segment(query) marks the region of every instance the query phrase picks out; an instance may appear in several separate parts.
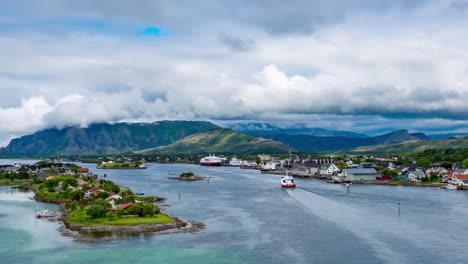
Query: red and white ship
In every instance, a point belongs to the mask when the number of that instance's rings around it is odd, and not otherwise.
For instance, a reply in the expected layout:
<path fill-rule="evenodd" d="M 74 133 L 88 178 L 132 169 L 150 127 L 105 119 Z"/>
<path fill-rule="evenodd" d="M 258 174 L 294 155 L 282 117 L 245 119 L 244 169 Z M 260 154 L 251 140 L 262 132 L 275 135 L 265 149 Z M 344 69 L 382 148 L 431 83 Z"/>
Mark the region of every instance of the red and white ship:
<path fill-rule="evenodd" d="M 222 160 L 221 158 L 211 154 L 209 156 L 205 157 L 200 160 L 200 165 L 205 166 L 220 166 L 222 162 Z"/>
<path fill-rule="evenodd" d="M 294 182 L 293 177 L 288 175 L 288 172 L 286 172 L 286 175 L 281 177 L 281 187 L 284 188 L 296 188 L 296 184 Z"/>

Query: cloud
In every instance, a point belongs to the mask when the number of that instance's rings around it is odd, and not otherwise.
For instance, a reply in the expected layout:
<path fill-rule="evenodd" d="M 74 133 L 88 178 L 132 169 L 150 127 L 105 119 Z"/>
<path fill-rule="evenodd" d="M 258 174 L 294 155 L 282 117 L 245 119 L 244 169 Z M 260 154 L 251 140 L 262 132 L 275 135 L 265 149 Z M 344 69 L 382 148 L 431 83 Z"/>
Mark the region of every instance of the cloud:
<path fill-rule="evenodd" d="M 48 127 L 73 125 L 84 126 L 94 122 L 149 121 L 160 119 L 206 119 L 221 123 L 236 120 L 262 119 L 277 122 L 296 122 L 373 133 L 395 128 L 407 128 L 429 131 L 463 130 L 468 121 L 468 55 L 466 51 L 468 15 L 460 9 L 461 1 L 292 1 L 286 6 L 279 1 L 273 1 L 268 4 L 252 1 L 238 1 L 227 4 L 214 1 L 179 4 L 169 1 L 143 1 L 138 5 L 122 1 L 81 1 L 70 3 L 48 0 L 39 2 L 22 0 L 9 3 L 0 13 L 0 93 L 0 119 L 8 121 L 0 127 L 0 141 Z M 143 27 L 158 38 L 139 36 Z"/>

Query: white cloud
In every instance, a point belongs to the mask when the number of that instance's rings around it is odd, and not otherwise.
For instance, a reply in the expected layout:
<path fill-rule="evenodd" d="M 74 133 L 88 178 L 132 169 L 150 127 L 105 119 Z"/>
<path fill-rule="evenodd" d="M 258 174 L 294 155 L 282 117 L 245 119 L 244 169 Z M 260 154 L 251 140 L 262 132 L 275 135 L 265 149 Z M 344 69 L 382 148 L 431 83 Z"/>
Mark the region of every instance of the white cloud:
<path fill-rule="evenodd" d="M 152 121 L 159 119 L 262 119 L 312 123 L 327 127 L 371 132 L 393 127 L 421 129 L 432 125 L 442 129 L 463 129 L 468 119 L 468 52 L 467 15 L 449 1 L 430 1 L 407 7 L 401 1 L 390 4 L 370 1 L 358 6 L 340 3 L 336 10 L 325 4 L 314 9 L 314 18 L 307 18 L 304 27 L 299 28 L 304 14 L 296 6 L 284 11 L 277 5 L 272 5 L 272 14 L 289 14 L 280 19 L 284 24 L 270 22 L 273 17 L 263 17 L 253 3 L 251 15 L 229 16 L 216 4 L 209 11 L 217 15 L 198 23 L 200 16 L 188 17 L 182 22 L 173 21 L 166 11 L 175 10 L 172 4 L 159 17 L 172 33 L 165 37 L 145 38 L 134 32 L 120 34 L 110 31 L 77 28 L 62 32 L 53 24 L 38 25 L 39 30 L 29 29 L 16 20 L 0 19 L 0 24 L 13 25 L 0 36 L 0 93 L 0 141 L 47 127 L 74 125 L 85 126 L 93 122 Z M 129 16 L 124 16 L 124 3 L 104 3 L 98 8 L 90 2 L 75 5 L 77 11 L 73 18 L 106 20 L 110 23 L 128 24 L 149 23 L 150 12 L 134 8 L 128 9 Z M 61 19 L 72 15 L 69 9 L 53 1 L 43 5 L 30 22 L 41 23 L 48 18 Z M 392 120 L 399 120 L 396 126 Z"/>

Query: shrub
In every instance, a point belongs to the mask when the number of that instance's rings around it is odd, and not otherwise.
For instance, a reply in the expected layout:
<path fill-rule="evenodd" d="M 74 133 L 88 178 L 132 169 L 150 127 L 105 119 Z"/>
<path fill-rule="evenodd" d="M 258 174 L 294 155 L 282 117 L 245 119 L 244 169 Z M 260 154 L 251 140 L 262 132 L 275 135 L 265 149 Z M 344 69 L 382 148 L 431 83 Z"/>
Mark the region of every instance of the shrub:
<path fill-rule="evenodd" d="M 105 207 L 99 204 L 96 204 L 92 205 L 86 209 L 86 214 L 93 218 L 93 219 L 100 218 L 104 217 L 106 215 L 107 211 Z"/>
<path fill-rule="evenodd" d="M 82 200 L 84 197 L 84 195 L 82 191 L 80 190 L 75 190 L 71 192 L 70 191 L 69 197 L 70 199 L 80 201 L 78 200 Z"/>
<path fill-rule="evenodd" d="M 75 202 L 67 202 L 65 205 L 65 209 L 72 210 L 76 210 L 78 208 L 78 204 Z"/>
<path fill-rule="evenodd" d="M 96 205 L 100 205 L 104 207 L 104 208 L 108 208 L 111 207 L 110 203 L 106 200 L 99 198 L 95 200 L 94 204 Z"/>
<path fill-rule="evenodd" d="M 33 184 L 40 184 L 44 182 L 42 180 L 38 178 L 34 178 L 33 180 Z"/>
<path fill-rule="evenodd" d="M 126 209 L 127 213 L 131 215 L 134 215 L 143 216 L 143 210 L 142 206 L 138 204 L 135 204 L 130 207 Z"/>
<path fill-rule="evenodd" d="M 110 211 L 108 211 L 105 216 L 108 218 L 115 218 L 116 216 L 116 214 L 114 212 Z"/>
<path fill-rule="evenodd" d="M 152 204 L 147 203 L 143 205 L 143 215 L 146 216 L 154 216 L 155 214 L 155 206 Z"/>
<path fill-rule="evenodd" d="M 123 203 L 127 203 L 131 202 L 134 203 L 135 201 L 135 197 L 132 195 L 128 195 L 124 197 L 123 198 Z"/>
<path fill-rule="evenodd" d="M 106 192 L 100 192 L 98 195 L 99 198 L 105 199 L 109 197 L 109 194 Z"/>
<path fill-rule="evenodd" d="M 115 212 L 118 218 L 119 216 L 119 218 L 125 213 L 124 210 L 122 208 L 118 208 Z"/>
<path fill-rule="evenodd" d="M 194 176 L 194 173 L 192 172 L 183 172 L 185 173 L 181 173 L 180 176 L 181 177 L 190 177 Z"/>

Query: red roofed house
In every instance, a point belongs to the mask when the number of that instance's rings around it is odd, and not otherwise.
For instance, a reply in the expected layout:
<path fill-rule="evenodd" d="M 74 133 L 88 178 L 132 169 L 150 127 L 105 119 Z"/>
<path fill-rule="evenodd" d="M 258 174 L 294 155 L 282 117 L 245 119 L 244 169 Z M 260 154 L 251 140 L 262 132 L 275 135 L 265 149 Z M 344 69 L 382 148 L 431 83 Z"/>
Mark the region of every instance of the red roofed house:
<path fill-rule="evenodd" d="M 85 194 L 85 198 L 88 198 L 92 196 L 98 196 L 100 192 L 105 192 L 104 190 L 96 188 L 95 188 L 88 190 Z"/>
<path fill-rule="evenodd" d="M 468 174 L 464 174 L 454 173 L 451 176 L 451 183 L 458 186 L 468 186 Z"/>
<path fill-rule="evenodd" d="M 135 204 L 131 202 L 123 204 L 122 204 L 118 206 L 111 209 L 112 210 L 116 210 L 120 208 L 122 209 L 126 209 L 132 206 L 133 205 Z"/>
<path fill-rule="evenodd" d="M 88 173 L 89 171 L 89 169 L 87 168 L 78 168 L 74 171 L 76 171 L 76 173 Z"/>

